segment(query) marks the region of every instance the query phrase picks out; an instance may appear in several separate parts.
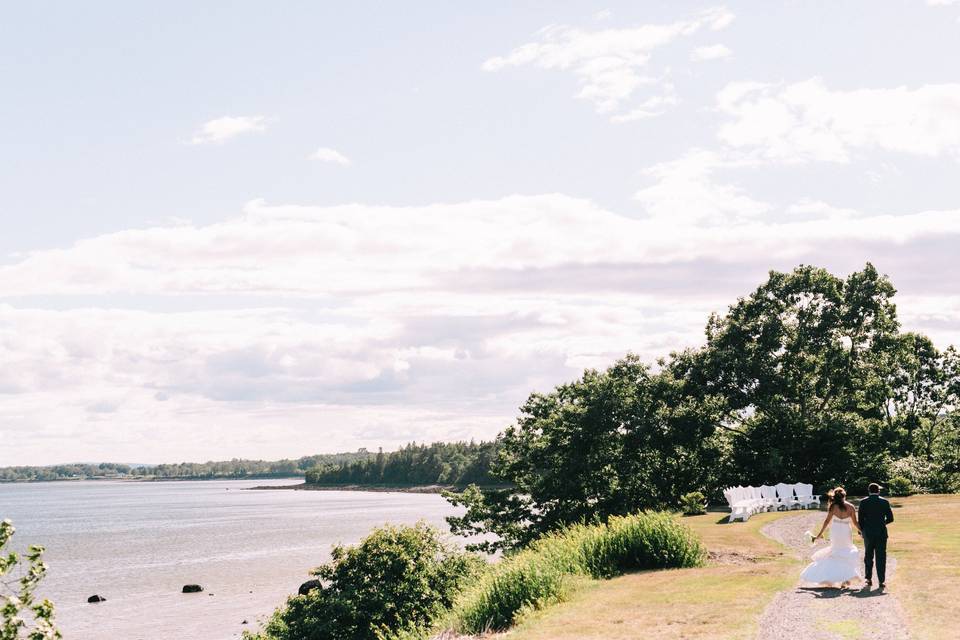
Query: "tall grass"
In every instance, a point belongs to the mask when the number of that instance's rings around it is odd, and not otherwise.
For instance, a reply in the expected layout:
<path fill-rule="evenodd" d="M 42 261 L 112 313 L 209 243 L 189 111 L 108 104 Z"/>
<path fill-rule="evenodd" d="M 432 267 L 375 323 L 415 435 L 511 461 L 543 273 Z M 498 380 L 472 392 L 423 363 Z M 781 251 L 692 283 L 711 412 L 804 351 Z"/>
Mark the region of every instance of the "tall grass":
<path fill-rule="evenodd" d="M 609 523 L 598 525 L 578 525 L 541 538 L 522 551 L 505 559 L 490 570 L 475 587 L 466 592 L 454 609 L 453 622 L 458 631 L 471 634 L 508 628 L 525 611 L 539 608 L 563 599 L 574 576 L 608 578 L 634 570 L 701 566 L 706 552 L 692 531 L 664 512 L 610 518 Z"/>

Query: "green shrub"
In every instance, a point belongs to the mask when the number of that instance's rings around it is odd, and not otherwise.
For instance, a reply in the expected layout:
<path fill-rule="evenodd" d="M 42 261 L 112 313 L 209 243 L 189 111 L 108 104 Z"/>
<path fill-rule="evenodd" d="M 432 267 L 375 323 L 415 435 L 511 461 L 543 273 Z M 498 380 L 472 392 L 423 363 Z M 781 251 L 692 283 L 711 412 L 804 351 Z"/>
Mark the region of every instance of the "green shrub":
<path fill-rule="evenodd" d="M 914 493 L 914 488 L 910 480 L 902 476 L 896 476 L 889 479 L 887 484 L 887 488 L 891 496 L 907 496 Z"/>
<path fill-rule="evenodd" d="M 27 551 L 25 566 L 19 554 L 4 550 L 16 530 L 8 519 L 0 523 L 0 600 L 3 604 L 0 608 L 0 638 L 7 640 L 27 639 L 32 640 L 55 640 L 62 637 L 54 623 L 54 605 L 48 600 L 36 601 L 35 592 L 46 573 L 46 566 L 42 559 L 44 548 L 40 546 L 30 546 Z M 13 577 L 15 570 L 20 574 L 18 578 Z"/>
<path fill-rule="evenodd" d="M 683 515 L 700 515 L 706 513 L 706 498 L 702 492 L 696 491 L 685 494 L 681 499 L 681 507 Z"/>
<path fill-rule="evenodd" d="M 261 640 L 376 640 L 382 637 L 415 637 L 418 631 L 424 629 L 449 608 L 462 588 L 487 566 L 483 560 L 442 541 L 438 530 L 423 523 L 410 527 L 385 527 L 375 530 L 358 545 L 353 547 L 336 546 L 332 552 L 332 561 L 314 571 L 324 584 L 307 595 L 290 598 L 284 607 L 276 611 L 260 636 L 247 636 Z"/>
<path fill-rule="evenodd" d="M 463 607 L 457 611 L 457 626 L 463 631 L 470 633 L 481 633 L 487 630 L 504 629 L 512 624 L 517 614 L 529 608 L 539 608 L 549 603 L 561 600 L 565 592 L 565 579 L 569 574 L 553 562 L 554 558 L 544 557 L 532 550 L 519 553 L 497 567 L 489 578 L 482 580 L 480 586 L 468 596 Z"/>
<path fill-rule="evenodd" d="M 900 476 L 908 480 L 912 486 L 912 493 L 947 493 L 952 492 L 954 485 L 954 475 L 945 470 L 945 465 L 916 455 L 907 455 L 888 464 L 888 477 L 892 478 Z"/>
<path fill-rule="evenodd" d="M 605 578 L 640 569 L 699 566 L 703 562 L 704 550 L 696 536 L 668 514 L 652 513 L 611 518 L 607 524 L 589 526 L 580 524 L 540 538 L 523 551 L 508 557 L 489 571 L 474 588 L 466 592 L 455 609 L 456 628 L 463 633 L 480 633 L 490 630 L 502 630 L 512 625 L 525 612 L 563 599 L 574 575 Z"/>
<path fill-rule="evenodd" d="M 611 518 L 605 527 L 596 529 L 596 534 L 585 537 L 581 544 L 588 574 L 596 578 L 609 578 L 626 572 L 644 569 L 679 568 L 699 566 L 703 561 L 705 551 L 695 534 L 668 514 L 662 513 L 653 513 Z"/>

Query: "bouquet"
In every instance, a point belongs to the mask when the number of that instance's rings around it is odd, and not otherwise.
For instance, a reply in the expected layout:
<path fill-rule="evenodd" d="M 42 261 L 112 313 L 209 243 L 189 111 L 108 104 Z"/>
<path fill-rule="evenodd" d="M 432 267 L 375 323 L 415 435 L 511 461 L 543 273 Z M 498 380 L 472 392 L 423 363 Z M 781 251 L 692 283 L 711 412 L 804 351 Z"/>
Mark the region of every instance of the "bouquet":
<path fill-rule="evenodd" d="M 816 543 L 817 536 L 810 531 L 808 529 L 805 533 L 805 536 L 809 539 L 810 543 L 810 546 L 814 546 Z"/>

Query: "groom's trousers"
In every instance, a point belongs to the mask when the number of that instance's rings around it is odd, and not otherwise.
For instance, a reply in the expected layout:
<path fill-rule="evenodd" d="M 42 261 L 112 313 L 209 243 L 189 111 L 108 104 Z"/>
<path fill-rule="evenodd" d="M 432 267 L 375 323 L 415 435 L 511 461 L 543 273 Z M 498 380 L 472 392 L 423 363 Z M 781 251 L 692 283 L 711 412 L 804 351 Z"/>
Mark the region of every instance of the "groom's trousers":
<path fill-rule="evenodd" d="M 865 578 L 871 581 L 875 559 L 876 565 L 877 575 L 879 583 L 885 583 L 886 556 L 887 536 L 863 536 L 864 543 L 865 557 L 864 561 L 865 567 Z"/>

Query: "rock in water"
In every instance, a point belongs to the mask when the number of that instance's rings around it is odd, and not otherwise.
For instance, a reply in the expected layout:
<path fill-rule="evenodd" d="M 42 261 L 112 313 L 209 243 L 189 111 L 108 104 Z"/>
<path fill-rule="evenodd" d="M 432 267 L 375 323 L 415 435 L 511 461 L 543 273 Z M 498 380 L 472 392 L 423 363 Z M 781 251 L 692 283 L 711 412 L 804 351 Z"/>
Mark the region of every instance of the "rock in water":
<path fill-rule="evenodd" d="M 97 603 L 106 601 L 106 598 L 99 595 L 93 595 L 89 597 L 88 596 L 87 602 L 90 603 Z"/>
<path fill-rule="evenodd" d="M 306 595 L 313 589 L 321 587 L 320 581 L 316 579 L 312 579 L 301 584 L 298 591 L 299 595 Z"/>
<path fill-rule="evenodd" d="M 203 591 L 203 586 L 196 584 L 188 584 L 183 586 L 182 593 L 195 593 Z"/>

